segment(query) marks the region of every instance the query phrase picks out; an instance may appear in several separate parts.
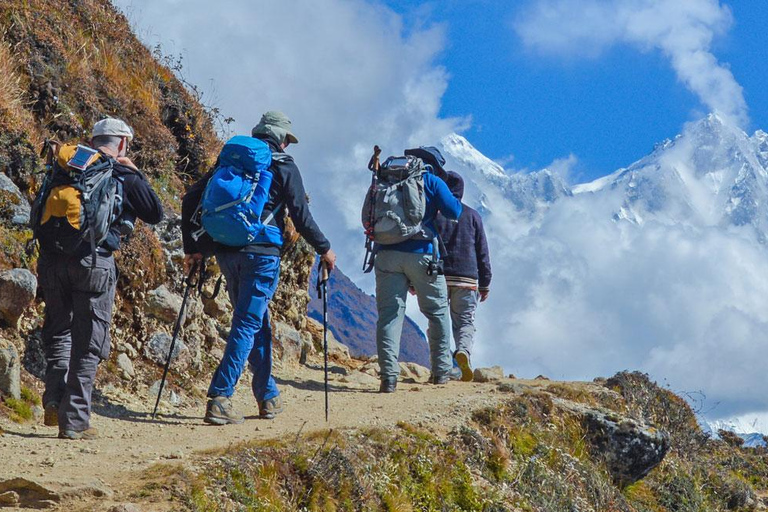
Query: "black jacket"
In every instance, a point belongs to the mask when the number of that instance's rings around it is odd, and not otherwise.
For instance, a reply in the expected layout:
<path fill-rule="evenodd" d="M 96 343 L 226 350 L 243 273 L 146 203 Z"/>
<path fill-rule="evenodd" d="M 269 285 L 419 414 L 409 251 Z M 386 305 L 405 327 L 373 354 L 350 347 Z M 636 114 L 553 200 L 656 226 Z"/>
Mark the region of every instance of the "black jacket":
<path fill-rule="evenodd" d="M 120 219 L 127 219 L 134 224 L 137 218 L 149 224 L 158 224 L 163 218 L 163 207 L 158 197 L 141 172 L 115 162 L 113 168 L 113 175 L 122 179 L 123 187 L 123 212 Z M 120 249 L 122 239 L 119 226 L 113 223 L 106 238 L 99 246 L 99 255 L 106 256 Z M 41 237 L 40 242 L 41 252 L 55 254 L 60 254 L 52 245 Z M 78 258 L 91 254 L 91 247 L 87 244 L 83 244 L 76 254 Z"/>
<path fill-rule="evenodd" d="M 451 221 L 439 214 L 435 220 L 435 224 L 446 251 L 444 258 L 444 267 L 446 278 L 455 277 L 461 277 L 479 280 L 479 290 L 487 290 L 490 286 L 492 275 L 488 246 L 483 226 L 482 219 L 477 211 L 462 203 L 462 212 L 457 222 Z M 453 194 L 459 201 L 463 197 L 464 187 L 463 179 L 456 172 L 448 172 L 447 183 Z"/>
<path fill-rule="evenodd" d="M 142 173 L 116 162 L 113 169 L 113 174 L 123 178 L 123 217 L 134 223 L 137 218 L 151 225 L 159 223 L 163 218 L 163 207 L 158 197 Z M 111 252 L 119 249 L 121 240 L 119 228 L 113 224 L 106 240 L 102 243 L 101 247 Z"/>
<path fill-rule="evenodd" d="M 286 208 L 297 230 L 318 254 L 325 254 L 330 248 L 330 243 L 314 220 L 310 211 L 307 197 L 300 172 L 292 157 L 284 152 L 276 140 L 267 136 L 259 136 L 260 139 L 267 143 L 272 151 L 272 164 L 270 168 L 273 174 L 273 181 L 270 189 L 269 198 L 264 208 L 262 218 L 266 218 L 277 207 Z M 182 201 L 182 231 L 184 251 L 187 255 L 202 252 L 191 235 L 193 228 L 191 218 L 201 200 L 203 192 L 215 169 L 215 167 L 189 188 Z M 272 245 L 262 244 L 252 245 L 245 248 L 234 248 L 216 243 L 216 251 L 245 251 L 263 254 L 280 255 L 280 248 Z M 283 231 L 285 226 L 283 215 L 275 215 L 270 223 Z"/>

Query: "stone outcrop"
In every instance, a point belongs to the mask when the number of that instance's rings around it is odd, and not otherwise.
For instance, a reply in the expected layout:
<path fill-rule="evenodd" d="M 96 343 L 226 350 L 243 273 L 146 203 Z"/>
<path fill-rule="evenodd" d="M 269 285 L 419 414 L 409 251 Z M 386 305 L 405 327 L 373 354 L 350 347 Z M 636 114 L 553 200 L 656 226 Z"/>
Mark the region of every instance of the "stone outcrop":
<path fill-rule="evenodd" d="M 669 436 L 647 423 L 624 416 L 612 411 L 591 407 L 578 403 L 555 398 L 554 402 L 562 409 L 577 415 L 580 419 L 593 455 L 603 460 L 615 484 L 620 487 L 625 487 L 645 477 L 650 471 L 661 463 L 670 448 Z"/>
<path fill-rule="evenodd" d="M 30 208 L 29 204 L 19 189 L 10 178 L 3 173 L 0 173 L 0 221 L 5 220 L 14 225 L 20 226 L 24 226 L 29 222 L 30 214 Z"/>
<path fill-rule="evenodd" d="M 487 368 L 476 368 L 473 375 L 474 381 L 479 382 L 489 382 L 496 381 L 500 380 L 504 378 L 504 371 L 502 367 L 498 366 Z"/>
<path fill-rule="evenodd" d="M 145 308 L 146 312 L 150 315 L 162 321 L 173 324 L 176 320 L 181 308 L 182 302 L 182 297 L 170 291 L 165 284 L 151 291 L 147 294 Z"/>
<path fill-rule="evenodd" d="M 9 341 L 0 338 L 0 396 L 3 395 L 16 399 L 20 399 L 20 371 L 21 365 L 18 352 L 14 344 Z"/>
<path fill-rule="evenodd" d="M 144 356 L 162 366 L 165 364 L 169 354 L 172 338 L 168 333 L 161 331 L 153 334 L 149 337 L 144 346 Z M 191 352 L 179 335 L 174 344 L 173 351 L 171 357 L 171 363 L 176 370 L 186 368 L 191 362 Z"/>
<path fill-rule="evenodd" d="M 0 318 L 10 325 L 16 327 L 20 318 L 26 309 L 31 305 L 34 300 L 37 288 L 37 278 L 29 270 L 18 268 L 0 272 Z"/>

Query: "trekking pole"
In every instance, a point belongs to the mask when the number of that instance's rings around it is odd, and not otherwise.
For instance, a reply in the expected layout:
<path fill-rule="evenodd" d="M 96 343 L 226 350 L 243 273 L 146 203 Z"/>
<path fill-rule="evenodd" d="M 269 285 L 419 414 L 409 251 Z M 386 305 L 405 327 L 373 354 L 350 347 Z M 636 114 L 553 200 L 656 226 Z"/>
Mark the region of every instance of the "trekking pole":
<path fill-rule="evenodd" d="M 154 421 L 170 365 L 174 347 L 177 338 L 180 331 L 182 320 L 185 310 L 187 300 L 191 289 L 198 284 L 193 282 L 193 278 L 197 272 L 201 262 L 195 261 L 192 266 L 188 275 L 185 281 L 186 285 L 180 310 L 174 328 L 172 338 L 159 389 L 156 401 L 151 417 Z"/>
<path fill-rule="evenodd" d="M 321 259 L 318 270 L 318 278 L 317 287 L 318 295 L 321 295 L 323 300 L 323 323 L 324 369 L 325 412 L 325 417 L 327 423 L 329 419 L 329 400 L 328 377 L 328 341 L 327 337 L 328 329 L 328 308 L 327 285 L 329 277 L 329 271 L 326 263 Z"/>
<path fill-rule="evenodd" d="M 374 247 L 372 238 L 373 232 L 374 212 L 375 204 L 374 199 L 376 182 L 380 166 L 380 160 L 381 148 L 377 145 L 375 145 L 370 161 L 369 159 L 368 168 L 372 172 L 371 183 L 368 193 L 370 196 L 370 208 L 368 214 L 368 220 L 365 233 L 366 237 L 366 245 L 365 243 L 366 253 L 364 259 L 363 268 L 364 274 L 369 272 L 373 269 L 374 257 Z"/>

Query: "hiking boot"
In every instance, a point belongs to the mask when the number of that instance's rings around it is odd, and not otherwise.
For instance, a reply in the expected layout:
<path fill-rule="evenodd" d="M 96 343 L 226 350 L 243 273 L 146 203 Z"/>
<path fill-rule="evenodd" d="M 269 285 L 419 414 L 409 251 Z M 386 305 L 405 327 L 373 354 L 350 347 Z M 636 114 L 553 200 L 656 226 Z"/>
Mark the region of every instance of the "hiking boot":
<path fill-rule="evenodd" d="M 466 382 L 471 382 L 473 379 L 473 372 L 470 365 L 469 355 L 464 351 L 458 351 L 455 355 L 455 359 L 461 371 L 461 381 Z"/>
<path fill-rule="evenodd" d="M 381 380 L 380 388 L 379 389 L 379 393 L 391 393 L 395 392 L 397 384 L 397 378 L 386 378 Z"/>
<path fill-rule="evenodd" d="M 99 437 L 97 428 L 89 428 L 82 431 L 70 430 L 66 429 L 64 430 L 60 430 L 58 436 L 60 439 L 75 440 L 91 440 L 96 439 Z"/>
<path fill-rule="evenodd" d="M 430 380 L 433 384 L 438 385 L 442 385 L 446 384 L 451 380 L 450 375 L 450 373 L 437 376 L 439 375 L 433 375 L 431 379 Z"/>
<path fill-rule="evenodd" d="M 283 411 L 283 405 L 282 400 L 280 395 L 273 398 L 259 402 L 259 414 L 260 418 L 265 419 L 271 419 Z"/>
<path fill-rule="evenodd" d="M 244 422 L 244 417 L 236 412 L 232 407 L 231 400 L 227 397 L 219 396 L 208 400 L 204 422 L 215 425 L 240 424 Z"/>
<path fill-rule="evenodd" d="M 43 422 L 45 426 L 55 427 L 58 426 L 58 404 L 54 402 L 50 402 L 44 406 L 44 420 Z"/>
<path fill-rule="evenodd" d="M 456 381 L 460 381 L 462 378 L 462 371 L 458 366 L 454 366 L 449 373 L 449 376 L 450 380 Z"/>

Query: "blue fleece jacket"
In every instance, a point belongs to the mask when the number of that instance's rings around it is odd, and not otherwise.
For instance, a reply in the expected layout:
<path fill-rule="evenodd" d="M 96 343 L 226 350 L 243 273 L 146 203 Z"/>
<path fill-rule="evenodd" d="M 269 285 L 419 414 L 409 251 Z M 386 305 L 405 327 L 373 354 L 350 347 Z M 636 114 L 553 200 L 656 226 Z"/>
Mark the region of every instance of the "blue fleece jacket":
<path fill-rule="evenodd" d="M 424 184 L 426 204 L 423 226 L 433 235 L 437 232 L 434 223 L 435 218 L 439 211 L 445 218 L 456 221 L 462 213 L 462 203 L 455 198 L 444 181 L 432 174 L 428 173 L 424 175 Z M 408 240 L 399 244 L 385 245 L 378 245 L 378 250 L 391 250 L 403 252 L 431 254 L 433 250 L 433 245 L 431 241 L 423 240 Z"/>

